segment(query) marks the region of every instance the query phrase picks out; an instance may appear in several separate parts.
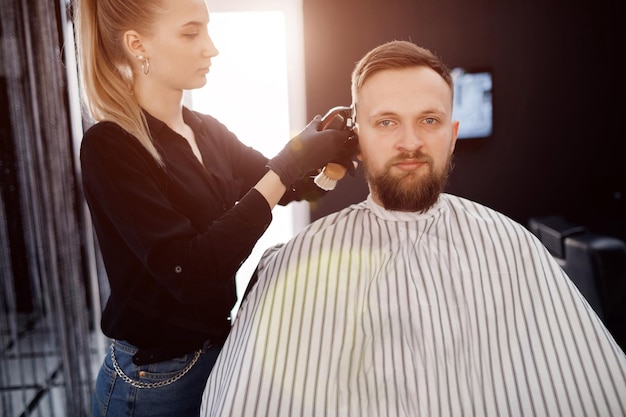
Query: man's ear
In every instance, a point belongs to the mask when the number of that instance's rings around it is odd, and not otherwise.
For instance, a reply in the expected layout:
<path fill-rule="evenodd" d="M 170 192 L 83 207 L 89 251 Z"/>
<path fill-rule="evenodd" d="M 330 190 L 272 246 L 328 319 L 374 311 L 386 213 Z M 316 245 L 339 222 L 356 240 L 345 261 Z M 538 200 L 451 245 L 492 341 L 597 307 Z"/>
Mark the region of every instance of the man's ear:
<path fill-rule="evenodd" d="M 142 42 L 141 35 L 133 30 L 129 30 L 124 33 L 123 39 L 125 50 L 133 56 L 145 56 L 146 52 Z"/>
<path fill-rule="evenodd" d="M 453 124 L 452 135 L 453 135 L 452 140 L 450 153 L 451 155 L 454 151 L 456 145 L 458 134 L 459 127 L 460 123 L 458 120 L 456 120 L 451 123 Z"/>
<path fill-rule="evenodd" d="M 355 154 L 356 158 L 360 161 L 364 160 L 363 159 L 360 147 L 360 144 L 357 143 L 357 153 Z M 356 135 L 357 137 L 357 141 L 358 141 L 359 126 L 358 123 L 355 122 L 353 129 L 353 131 Z"/>

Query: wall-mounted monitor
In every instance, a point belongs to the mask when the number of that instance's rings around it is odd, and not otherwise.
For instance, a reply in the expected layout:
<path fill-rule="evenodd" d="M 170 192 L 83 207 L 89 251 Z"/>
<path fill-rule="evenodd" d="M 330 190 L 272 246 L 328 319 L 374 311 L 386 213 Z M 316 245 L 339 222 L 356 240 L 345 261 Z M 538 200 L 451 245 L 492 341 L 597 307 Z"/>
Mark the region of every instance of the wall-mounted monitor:
<path fill-rule="evenodd" d="M 459 128 L 458 139 L 486 138 L 491 136 L 493 127 L 492 76 L 492 72 L 488 70 L 468 70 L 458 67 L 452 69 L 452 75 L 454 82 L 454 89 L 453 120 L 459 120 L 460 124 Z"/>

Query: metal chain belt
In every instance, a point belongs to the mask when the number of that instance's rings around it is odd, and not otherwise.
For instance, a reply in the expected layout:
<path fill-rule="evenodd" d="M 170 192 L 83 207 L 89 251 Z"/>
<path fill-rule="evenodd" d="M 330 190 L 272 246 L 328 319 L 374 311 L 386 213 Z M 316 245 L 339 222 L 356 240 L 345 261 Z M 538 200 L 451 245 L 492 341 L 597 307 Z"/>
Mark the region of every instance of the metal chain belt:
<path fill-rule="evenodd" d="M 177 381 L 190 371 L 199 358 L 202 350 L 196 351 L 192 360 L 186 367 L 177 374 L 166 380 L 152 383 L 148 383 L 134 380 L 125 374 L 117 362 L 114 349 L 115 341 L 111 345 L 111 356 L 114 368 L 120 378 L 132 386 L 138 388 L 159 388 L 170 384 Z"/>

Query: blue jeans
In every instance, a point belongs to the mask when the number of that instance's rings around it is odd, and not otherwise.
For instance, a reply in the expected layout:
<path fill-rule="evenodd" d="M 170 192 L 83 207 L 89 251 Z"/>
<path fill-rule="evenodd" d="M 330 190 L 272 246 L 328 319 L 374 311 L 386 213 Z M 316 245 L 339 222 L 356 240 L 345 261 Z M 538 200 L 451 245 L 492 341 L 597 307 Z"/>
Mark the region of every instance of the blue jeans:
<path fill-rule="evenodd" d="M 184 376 L 168 385 L 156 388 L 137 388 L 122 379 L 114 369 L 110 349 L 106 356 L 98 374 L 92 405 L 92 417 L 99 417 L 198 417 L 205 383 L 222 347 L 221 343 L 219 346 L 204 346 L 198 360 Z M 135 381 L 151 383 L 167 380 L 179 374 L 194 359 L 194 352 L 172 359 L 152 364 L 137 366 L 132 361 L 132 356 L 136 353 L 137 348 L 123 341 L 115 341 L 115 355 L 118 365 L 126 375 Z"/>

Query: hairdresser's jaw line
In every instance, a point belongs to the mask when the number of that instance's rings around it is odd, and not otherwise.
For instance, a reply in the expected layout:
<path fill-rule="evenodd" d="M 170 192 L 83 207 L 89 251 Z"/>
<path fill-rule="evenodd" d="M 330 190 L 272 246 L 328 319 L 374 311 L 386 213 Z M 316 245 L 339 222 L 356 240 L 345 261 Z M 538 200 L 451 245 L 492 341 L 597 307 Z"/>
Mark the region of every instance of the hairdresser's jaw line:
<path fill-rule="evenodd" d="M 204 0 L 163 0 L 166 12 L 161 14 L 154 23 L 155 30 L 150 36 L 144 37 L 143 42 L 147 55 L 150 59 L 151 69 L 149 75 L 138 74 L 140 80 L 145 84 L 144 89 L 166 92 L 173 90 L 190 90 L 203 87 L 206 83 L 212 60 L 219 53 L 210 36 L 208 27 L 210 20 L 209 10 Z"/>

